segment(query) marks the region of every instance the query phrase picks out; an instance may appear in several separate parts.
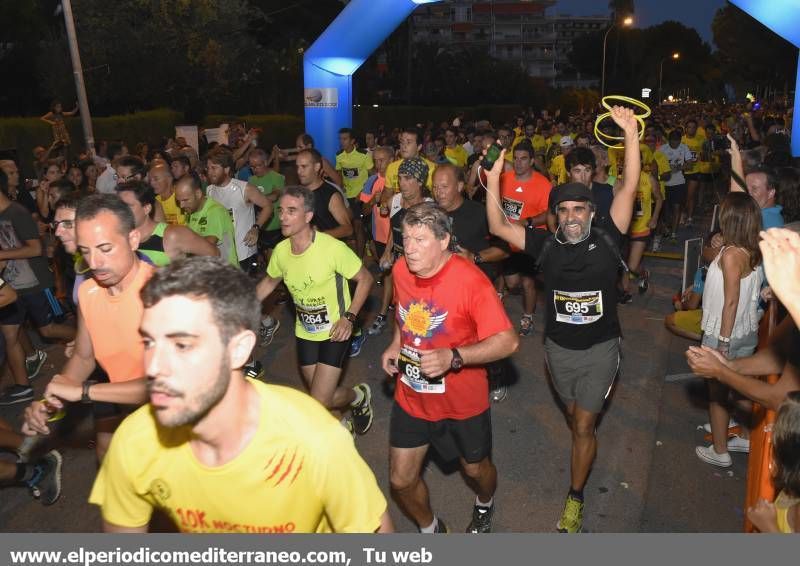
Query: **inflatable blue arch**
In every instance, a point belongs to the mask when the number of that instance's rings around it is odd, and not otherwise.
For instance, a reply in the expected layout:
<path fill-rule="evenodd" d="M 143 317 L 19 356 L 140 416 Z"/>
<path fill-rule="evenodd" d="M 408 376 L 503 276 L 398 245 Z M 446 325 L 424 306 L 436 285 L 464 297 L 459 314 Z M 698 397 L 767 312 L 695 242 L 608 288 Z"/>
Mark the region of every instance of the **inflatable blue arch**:
<path fill-rule="evenodd" d="M 314 138 L 316 148 L 331 160 L 339 149 L 337 131 L 343 127 L 352 127 L 352 75 L 387 37 L 405 20 L 418 5 L 435 2 L 439 0 L 352 0 L 304 55 L 305 118 L 306 130 Z"/>
<path fill-rule="evenodd" d="M 730 0 L 735 5 L 796 47 L 800 48 L 800 0 Z M 794 110 L 792 126 L 792 155 L 800 158 L 800 56 L 798 66 L 797 82 L 795 92 Z"/>
<path fill-rule="evenodd" d="M 338 130 L 343 127 L 352 127 L 352 75 L 378 46 L 421 4 L 431 3 L 439 0 L 352 0 L 304 55 L 305 118 L 306 130 L 314 137 L 317 149 L 331 160 L 338 150 Z M 737 6 L 800 49 L 800 0 L 730 0 Z M 792 134 L 792 154 L 800 157 L 800 89 L 796 87 Z M 798 86 L 800 87 L 800 60 L 798 66 Z"/>

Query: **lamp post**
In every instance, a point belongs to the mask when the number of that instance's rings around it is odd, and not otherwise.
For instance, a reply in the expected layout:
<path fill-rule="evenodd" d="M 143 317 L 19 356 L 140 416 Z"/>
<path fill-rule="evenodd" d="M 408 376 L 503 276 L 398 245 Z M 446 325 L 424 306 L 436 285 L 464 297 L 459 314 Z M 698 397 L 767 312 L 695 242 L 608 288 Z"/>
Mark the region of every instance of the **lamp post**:
<path fill-rule="evenodd" d="M 605 79 L 606 57 L 606 53 L 607 39 L 610 32 L 615 26 L 617 22 L 615 20 L 609 27 L 604 36 L 603 49 L 602 69 L 601 90 L 601 100 L 604 96 L 605 88 Z M 630 27 L 633 23 L 633 18 L 630 16 L 626 16 L 622 21 L 622 25 L 626 27 Z"/>
<path fill-rule="evenodd" d="M 663 73 L 663 63 L 670 58 L 677 61 L 680 57 L 680 53 L 674 52 L 671 57 L 667 57 L 663 58 L 660 62 L 659 78 L 658 89 L 658 95 L 659 105 L 663 104 L 662 103 L 662 90 L 661 92 Z"/>

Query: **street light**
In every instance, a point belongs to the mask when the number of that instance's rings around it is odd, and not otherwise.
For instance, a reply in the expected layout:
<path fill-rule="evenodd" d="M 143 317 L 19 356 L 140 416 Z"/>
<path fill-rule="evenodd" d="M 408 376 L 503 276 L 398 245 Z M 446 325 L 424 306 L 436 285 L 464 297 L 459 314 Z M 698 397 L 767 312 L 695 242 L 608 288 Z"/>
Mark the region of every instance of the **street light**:
<path fill-rule="evenodd" d="M 667 57 L 663 58 L 660 62 L 659 78 L 658 95 L 658 104 L 661 105 L 663 100 L 661 96 L 662 93 L 661 90 L 663 74 L 663 63 L 670 58 L 677 61 L 680 57 L 680 52 L 673 52 L 671 57 Z"/>
<path fill-rule="evenodd" d="M 601 100 L 604 95 L 605 89 L 605 79 L 606 57 L 606 53 L 607 39 L 610 32 L 615 26 L 617 22 L 615 20 L 609 27 L 604 36 L 603 49 L 602 71 L 601 88 Z M 633 18 L 631 16 L 627 16 L 621 22 L 623 26 L 628 27 L 632 26 L 634 22 Z"/>

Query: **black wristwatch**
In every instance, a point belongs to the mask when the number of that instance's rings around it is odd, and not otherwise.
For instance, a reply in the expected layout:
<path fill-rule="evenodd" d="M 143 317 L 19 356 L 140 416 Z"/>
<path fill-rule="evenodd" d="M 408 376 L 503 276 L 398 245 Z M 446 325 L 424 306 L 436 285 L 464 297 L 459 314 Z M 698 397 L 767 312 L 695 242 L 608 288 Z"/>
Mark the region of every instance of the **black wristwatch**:
<path fill-rule="evenodd" d="M 343 313 L 343 317 L 353 324 L 355 324 L 356 320 L 356 315 L 349 311 L 347 311 Z"/>
<path fill-rule="evenodd" d="M 82 385 L 82 393 L 80 402 L 84 404 L 88 404 L 93 402 L 89 395 L 89 391 L 91 386 L 98 382 L 94 380 L 85 380 Z"/>
<path fill-rule="evenodd" d="M 452 371 L 459 371 L 463 367 L 464 363 L 463 359 L 457 349 L 453 348 L 451 350 L 453 356 L 450 367 Z"/>
<path fill-rule="evenodd" d="M 479 265 L 483 263 L 484 259 L 481 257 L 480 253 L 475 253 L 473 256 L 473 260 L 475 265 Z"/>

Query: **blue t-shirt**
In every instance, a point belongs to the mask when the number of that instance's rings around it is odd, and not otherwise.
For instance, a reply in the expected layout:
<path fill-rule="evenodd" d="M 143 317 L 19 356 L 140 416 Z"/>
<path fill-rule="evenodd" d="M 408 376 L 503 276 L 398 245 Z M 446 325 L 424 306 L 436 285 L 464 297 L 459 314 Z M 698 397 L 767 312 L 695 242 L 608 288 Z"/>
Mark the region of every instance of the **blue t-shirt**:
<path fill-rule="evenodd" d="M 782 206 L 776 205 L 772 207 L 761 209 L 762 217 L 762 223 L 763 229 L 775 228 L 784 226 L 784 220 L 782 214 Z"/>

